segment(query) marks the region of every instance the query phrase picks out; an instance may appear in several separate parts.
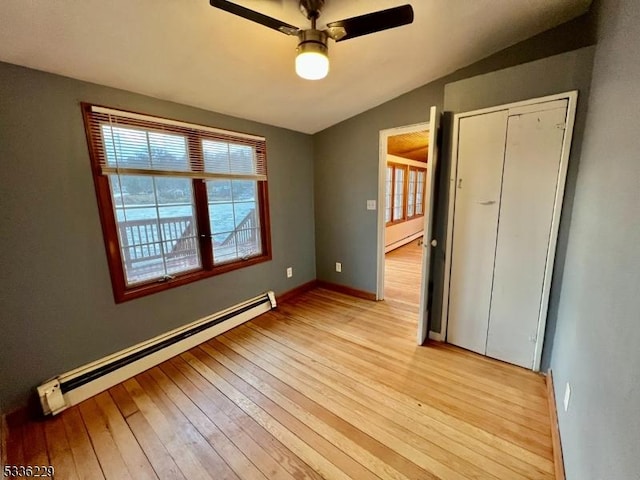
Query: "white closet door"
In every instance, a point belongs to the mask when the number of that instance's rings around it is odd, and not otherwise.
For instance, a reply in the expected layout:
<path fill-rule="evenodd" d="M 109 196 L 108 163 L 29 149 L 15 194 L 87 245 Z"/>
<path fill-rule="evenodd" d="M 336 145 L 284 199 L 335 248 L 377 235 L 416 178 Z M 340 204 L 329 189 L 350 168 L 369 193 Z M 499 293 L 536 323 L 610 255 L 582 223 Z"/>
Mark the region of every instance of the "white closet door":
<path fill-rule="evenodd" d="M 455 188 L 456 188 L 449 301 L 449 324 L 446 341 L 484 355 L 486 348 L 487 334 L 495 252 L 501 185 L 507 126 L 508 110 L 461 119 L 458 128 L 458 164 Z"/>
<path fill-rule="evenodd" d="M 530 112 L 535 106 L 528 107 L 529 113 L 509 116 L 500 210 L 486 355 L 528 368 L 533 368 L 535 347 L 542 297 L 543 285 L 564 134 L 564 128 L 568 101 L 562 100 L 540 105 L 537 112 Z"/>

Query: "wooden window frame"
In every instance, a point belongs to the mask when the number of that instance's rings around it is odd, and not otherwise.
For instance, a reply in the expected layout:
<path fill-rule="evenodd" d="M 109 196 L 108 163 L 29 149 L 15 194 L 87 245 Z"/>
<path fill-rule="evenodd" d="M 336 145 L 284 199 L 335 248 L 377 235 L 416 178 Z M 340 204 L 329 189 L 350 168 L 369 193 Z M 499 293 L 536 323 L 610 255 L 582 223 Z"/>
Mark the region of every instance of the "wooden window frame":
<path fill-rule="evenodd" d="M 387 162 L 387 167 L 392 167 L 391 190 L 391 221 L 385 222 L 385 226 L 391 226 L 395 225 L 424 216 L 425 207 L 426 179 L 427 167 L 419 167 L 411 165 L 394 162 Z M 397 169 L 404 169 L 403 194 L 403 211 L 401 219 L 393 220 L 393 213 L 395 208 L 396 174 Z M 416 187 L 413 194 L 414 214 L 409 217 L 408 213 L 409 185 L 409 176 L 411 171 L 416 171 Z M 418 177 L 419 172 L 424 173 L 425 180 L 422 186 L 422 213 L 414 213 L 417 211 Z"/>
<path fill-rule="evenodd" d="M 103 174 L 99 161 L 98 149 L 100 140 L 91 136 L 90 115 L 93 107 L 99 106 L 82 102 L 81 104 L 97 201 L 115 302 L 120 303 L 191 283 L 196 281 L 272 260 L 272 252 L 269 207 L 268 180 L 256 180 L 257 184 L 258 213 L 260 221 L 260 235 L 262 244 L 262 253 L 252 257 L 214 265 L 211 230 L 209 218 L 206 180 L 198 178 L 191 179 L 192 183 L 195 218 L 199 234 L 198 238 L 201 264 L 201 268 L 183 273 L 176 273 L 173 278 L 162 281 L 154 280 L 130 286 L 127 285 L 114 207 L 108 175 Z M 188 147 L 190 160 L 195 149 L 201 149 L 202 142 L 194 142 L 189 138 Z M 163 117 L 155 117 L 161 120 L 180 121 Z M 119 110 L 123 112 L 142 115 L 138 112 Z"/>

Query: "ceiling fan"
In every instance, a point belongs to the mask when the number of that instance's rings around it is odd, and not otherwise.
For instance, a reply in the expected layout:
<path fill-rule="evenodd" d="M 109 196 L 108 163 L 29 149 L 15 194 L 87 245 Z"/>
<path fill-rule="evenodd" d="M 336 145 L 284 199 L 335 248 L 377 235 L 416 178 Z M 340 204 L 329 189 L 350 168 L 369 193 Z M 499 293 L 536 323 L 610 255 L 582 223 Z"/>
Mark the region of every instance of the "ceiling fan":
<path fill-rule="evenodd" d="M 412 23 L 414 18 L 413 9 L 409 4 L 378 11 L 329 23 L 324 30 L 317 29 L 316 24 L 326 0 L 299 0 L 299 7 L 302 13 L 311 23 L 311 28 L 305 29 L 297 27 L 226 0 L 209 0 L 212 6 L 247 19 L 278 31 L 287 35 L 296 35 L 299 40 L 296 59 L 296 73 L 303 78 L 311 80 L 323 79 L 328 73 L 329 69 L 328 50 L 328 39 L 331 38 L 338 42 Z"/>

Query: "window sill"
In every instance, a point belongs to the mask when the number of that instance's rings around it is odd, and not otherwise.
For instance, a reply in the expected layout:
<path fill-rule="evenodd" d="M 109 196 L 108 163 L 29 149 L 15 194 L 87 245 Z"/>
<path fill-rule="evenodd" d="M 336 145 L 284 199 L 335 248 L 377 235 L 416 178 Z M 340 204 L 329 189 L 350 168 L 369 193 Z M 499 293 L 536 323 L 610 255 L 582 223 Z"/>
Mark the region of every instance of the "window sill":
<path fill-rule="evenodd" d="M 272 259 L 270 254 L 263 255 L 216 266 L 211 269 L 202 269 L 190 272 L 177 276 L 173 279 L 160 282 L 152 282 L 121 289 L 114 289 L 114 298 L 116 303 L 121 303 L 191 283 L 203 279 L 219 275 L 268 261 Z"/>
<path fill-rule="evenodd" d="M 386 227 L 390 227 L 404 223 L 414 220 L 419 219 L 424 217 L 424 214 L 418 214 L 420 215 L 416 215 L 406 218 L 407 219 L 398 220 L 391 222 L 384 223 Z"/>

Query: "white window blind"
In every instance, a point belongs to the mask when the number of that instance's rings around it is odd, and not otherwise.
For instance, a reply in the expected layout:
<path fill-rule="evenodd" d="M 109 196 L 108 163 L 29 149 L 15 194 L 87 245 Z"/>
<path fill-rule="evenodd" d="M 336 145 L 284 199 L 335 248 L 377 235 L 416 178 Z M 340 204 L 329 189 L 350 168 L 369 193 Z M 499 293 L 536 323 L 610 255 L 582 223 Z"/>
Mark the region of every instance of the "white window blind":
<path fill-rule="evenodd" d="M 416 169 L 409 169 L 408 186 L 407 211 L 407 217 L 413 217 L 415 213 L 415 203 L 416 197 L 415 199 L 416 187 Z"/>
<path fill-rule="evenodd" d="M 404 217 L 404 203 L 405 199 L 404 196 L 405 168 L 399 166 L 395 167 L 394 182 L 394 198 L 393 213 L 392 220 L 395 221 L 402 220 Z"/>
<path fill-rule="evenodd" d="M 425 186 L 426 170 L 420 170 L 417 175 L 416 198 L 415 207 L 415 211 L 416 215 L 424 215 L 424 198 Z"/>
<path fill-rule="evenodd" d="M 101 107 L 93 106 L 88 119 L 93 154 L 97 156 L 101 174 L 139 174 L 210 179 L 223 178 L 233 178 L 263 181 L 267 179 L 266 156 L 266 142 L 264 137 L 227 131 L 220 129 L 153 117 Z"/>

